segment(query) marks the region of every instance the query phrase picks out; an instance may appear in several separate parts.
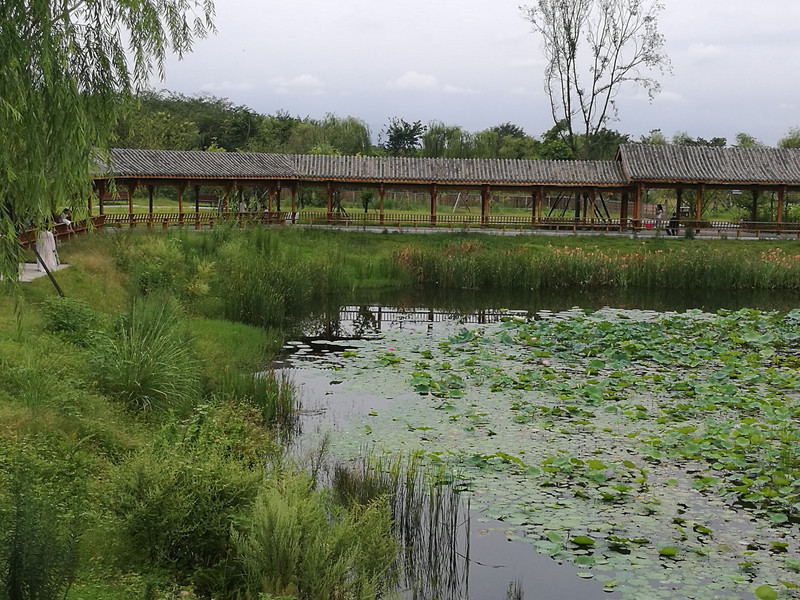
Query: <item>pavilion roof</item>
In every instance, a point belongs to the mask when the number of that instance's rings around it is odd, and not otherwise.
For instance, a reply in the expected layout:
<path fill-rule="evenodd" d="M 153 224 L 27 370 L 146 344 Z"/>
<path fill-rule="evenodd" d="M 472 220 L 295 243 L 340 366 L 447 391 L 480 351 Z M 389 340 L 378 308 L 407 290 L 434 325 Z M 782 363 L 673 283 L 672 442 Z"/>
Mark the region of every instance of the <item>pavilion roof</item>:
<path fill-rule="evenodd" d="M 213 152 L 166 150 L 122 149 L 115 148 L 111 150 L 108 163 L 101 164 L 101 171 L 105 173 L 113 173 L 116 178 L 209 178 L 213 179 L 236 178 L 296 178 L 298 174 L 286 156 L 278 154 Z"/>
<path fill-rule="evenodd" d="M 544 185 L 578 185 L 623 186 L 628 184 L 620 164 L 613 161 L 579 161 L 381 157 L 316 155 L 296 155 L 128 149 L 112 149 L 109 162 L 100 166 L 103 174 L 113 173 L 116 178 L 185 178 L 214 179 L 237 178 L 288 179 L 317 182 L 323 181 L 416 184 L 439 183 L 443 184 Z"/>
<path fill-rule="evenodd" d="M 214 180 L 259 179 L 310 182 L 413 184 L 474 185 L 484 184 L 513 187 L 537 186 L 556 187 L 623 187 L 638 183 L 651 184 L 694 184 L 800 186 L 800 149 L 695 147 L 691 146 L 627 144 L 620 146 L 615 161 L 578 161 L 432 158 L 308 155 L 128 149 L 112 149 L 107 163 L 100 164 L 99 178 L 112 173 L 117 178 Z"/>
<path fill-rule="evenodd" d="M 617 159 L 623 166 L 625 174 L 631 182 L 696 183 L 718 184 L 800 185 L 800 149 L 754 148 L 728 148 L 669 145 L 626 144 L 619 147 Z"/>

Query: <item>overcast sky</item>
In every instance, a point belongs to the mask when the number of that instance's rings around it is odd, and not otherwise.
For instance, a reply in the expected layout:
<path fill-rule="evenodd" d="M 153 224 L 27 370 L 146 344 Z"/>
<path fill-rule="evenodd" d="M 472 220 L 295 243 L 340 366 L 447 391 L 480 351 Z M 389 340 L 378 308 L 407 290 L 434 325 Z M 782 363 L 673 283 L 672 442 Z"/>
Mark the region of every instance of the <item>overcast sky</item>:
<path fill-rule="evenodd" d="M 360 118 L 370 126 L 374 141 L 392 116 L 425 123 L 437 120 L 475 132 L 506 122 L 516 123 L 536 138 L 552 126 L 548 100 L 543 91 L 543 60 L 539 41 L 521 15 L 518 0 L 289 0 L 277 3 L 266 0 L 217 0 L 217 35 L 196 42 L 192 55 L 168 63 L 166 81 L 153 81 L 153 88 L 174 90 L 189 95 L 208 93 L 267 114 L 282 110 L 301 117 L 323 118 L 326 113 Z M 666 0 L 659 22 L 674 73 L 661 76 L 662 91 L 652 104 L 643 90 L 627 89 L 621 94 L 619 119 L 608 125 L 635 138 L 657 128 L 669 137 L 680 131 L 705 138 L 726 137 L 731 145 L 737 132 L 745 132 L 772 146 L 792 127 L 800 126 L 800 0 Z"/>

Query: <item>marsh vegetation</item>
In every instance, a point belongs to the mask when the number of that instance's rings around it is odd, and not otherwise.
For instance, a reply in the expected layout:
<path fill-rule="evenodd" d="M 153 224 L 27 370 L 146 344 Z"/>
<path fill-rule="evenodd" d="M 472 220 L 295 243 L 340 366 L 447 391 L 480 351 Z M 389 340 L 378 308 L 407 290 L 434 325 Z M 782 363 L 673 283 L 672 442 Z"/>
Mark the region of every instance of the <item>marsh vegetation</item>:
<path fill-rule="evenodd" d="M 413 400 L 395 422 L 379 413 L 352 435 L 360 441 L 348 455 L 333 439 L 330 477 L 316 457 L 305 461 L 285 451 L 301 430 L 295 379 L 269 369 L 302 318 L 351 290 L 501 288 L 521 292 L 576 289 L 595 294 L 619 288 L 796 290 L 800 254 L 792 243 L 603 240 L 340 234 L 324 231 L 219 228 L 204 233 L 117 233 L 75 240 L 60 249 L 70 268 L 57 275 L 69 299 L 58 299 L 45 279 L 0 298 L 0 508 L 3 593 L 7 598 L 121 598 L 190 596 L 225 598 L 372 598 L 407 589 L 418 598 L 446 597 L 444 590 L 462 590 L 468 539 L 467 499 L 529 538 L 540 552 L 573 561 L 615 589 L 642 589 L 618 575 L 617 556 L 641 555 L 699 578 L 725 545 L 736 549 L 719 518 L 745 514 L 771 535 L 752 538 L 762 547 L 739 559 L 738 573 L 720 572 L 746 592 L 764 585 L 790 593 L 796 564 L 795 430 L 797 319 L 795 314 L 732 311 L 715 315 L 618 315 L 571 313 L 562 318 L 525 318 L 465 331 L 453 324 L 421 338 L 398 332 L 327 358 L 349 385 L 365 373 L 378 373 Z M 587 506 L 608 516 L 620 508 L 647 528 L 679 500 L 697 510 L 692 498 L 714 498 L 720 514 L 674 514 L 669 534 L 654 525 L 644 533 L 600 526 Z M 399 456 L 393 426 L 420 446 Z M 608 456 L 588 449 L 598 438 L 620 452 Z M 458 433 L 451 444 L 440 437 L 445 425 Z"/>

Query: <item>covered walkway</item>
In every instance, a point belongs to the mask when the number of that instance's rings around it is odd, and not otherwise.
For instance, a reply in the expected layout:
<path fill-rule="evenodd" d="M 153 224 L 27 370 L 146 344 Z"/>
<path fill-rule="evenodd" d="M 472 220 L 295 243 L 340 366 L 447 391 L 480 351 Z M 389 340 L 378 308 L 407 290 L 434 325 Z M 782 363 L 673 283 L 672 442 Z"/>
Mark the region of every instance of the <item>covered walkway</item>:
<path fill-rule="evenodd" d="M 676 210 L 683 226 L 721 231 L 800 231 L 800 224 L 784 222 L 790 194 L 800 192 L 800 151 L 766 148 L 712 148 L 629 144 L 620 147 L 615 161 L 574 161 L 420 158 L 302 155 L 113 149 L 94 179 L 101 215 L 106 215 L 106 223 L 119 226 L 151 226 L 194 225 L 197 229 L 227 219 L 288 224 L 328 224 L 395 227 L 534 228 L 623 232 L 648 228 L 653 222 L 642 213 L 648 189 L 675 190 Z M 712 189 L 752 195 L 751 219 L 735 223 L 707 219 L 703 197 Z M 422 191 L 431 200 L 425 214 L 385 212 L 384 201 L 388 190 Z M 438 211 L 438 199 L 444 192 L 469 191 L 480 193 L 480 215 L 445 214 Z M 368 189 L 378 196 L 378 212 L 349 214 L 339 209 L 338 197 L 343 189 Z M 530 196 L 530 215 L 491 215 L 490 203 L 493 193 Z M 301 186 L 322 189 L 328 204 L 324 211 L 297 210 L 297 194 Z M 177 189 L 178 212 L 153 212 L 154 189 L 167 186 Z M 758 221 L 758 201 L 765 193 L 777 194 L 777 219 Z M 570 216 L 557 217 L 542 213 L 546 198 L 554 194 L 570 203 Z M 264 207 L 256 213 L 241 214 L 236 199 L 249 189 Z M 113 197 L 128 201 L 128 214 L 106 214 L 104 202 Z M 146 212 L 134 211 L 134 192 L 146 188 L 150 209 Z M 612 216 L 605 205 L 609 197 L 618 201 L 619 211 Z M 211 200 L 211 209 L 200 208 Z"/>

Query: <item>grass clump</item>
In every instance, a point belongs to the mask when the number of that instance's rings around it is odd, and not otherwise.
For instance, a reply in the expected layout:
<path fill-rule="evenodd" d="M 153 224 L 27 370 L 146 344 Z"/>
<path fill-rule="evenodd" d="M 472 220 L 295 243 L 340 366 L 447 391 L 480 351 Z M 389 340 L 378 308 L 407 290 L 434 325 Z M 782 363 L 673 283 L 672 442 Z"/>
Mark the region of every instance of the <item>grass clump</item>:
<path fill-rule="evenodd" d="M 120 400 L 133 409 L 162 412 L 185 407 L 198 398 L 200 387 L 200 369 L 192 353 L 190 339 L 175 307 L 165 302 L 135 302 L 121 321 L 116 330 L 94 348 L 93 364 L 101 390 Z"/>
<path fill-rule="evenodd" d="M 398 548 L 391 531 L 391 518 L 387 504 L 381 501 L 346 509 L 332 503 L 327 495 L 314 490 L 312 478 L 304 474 L 290 474 L 271 479 L 261 492 L 254 505 L 246 528 L 234 536 L 238 564 L 241 570 L 243 597 L 255 599 L 261 597 L 289 597 L 307 600 L 333 600 L 341 598 L 377 598 L 392 588 L 395 576 L 392 568 Z"/>

